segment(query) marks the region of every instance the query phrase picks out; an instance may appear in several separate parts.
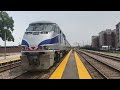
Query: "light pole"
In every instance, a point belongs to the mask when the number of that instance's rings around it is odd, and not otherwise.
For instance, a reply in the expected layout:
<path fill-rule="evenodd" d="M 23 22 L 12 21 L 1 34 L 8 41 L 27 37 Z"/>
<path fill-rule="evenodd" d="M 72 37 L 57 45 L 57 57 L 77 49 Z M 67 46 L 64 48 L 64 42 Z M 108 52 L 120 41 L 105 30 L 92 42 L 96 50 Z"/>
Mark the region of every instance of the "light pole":
<path fill-rule="evenodd" d="M 6 31 L 5 34 L 5 48 L 4 59 L 6 59 Z"/>

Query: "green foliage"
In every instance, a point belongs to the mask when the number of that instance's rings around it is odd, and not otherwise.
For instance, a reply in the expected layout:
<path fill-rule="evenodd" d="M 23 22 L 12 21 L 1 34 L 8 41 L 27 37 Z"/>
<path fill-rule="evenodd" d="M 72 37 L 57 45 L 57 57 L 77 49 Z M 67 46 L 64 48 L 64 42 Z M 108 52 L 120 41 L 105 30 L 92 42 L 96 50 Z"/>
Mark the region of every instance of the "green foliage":
<path fill-rule="evenodd" d="M 13 21 L 12 17 L 9 16 L 6 12 L 2 11 L 0 11 L 0 36 L 4 42 L 5 40 L 5 32 L 6 34 L 6 40 L 9 41 L 13 41 L 14 43 L 14 38 L 12 34 L 12 33 L 14 30 L 13 26 L 14 28 L 14 19 Z"/>

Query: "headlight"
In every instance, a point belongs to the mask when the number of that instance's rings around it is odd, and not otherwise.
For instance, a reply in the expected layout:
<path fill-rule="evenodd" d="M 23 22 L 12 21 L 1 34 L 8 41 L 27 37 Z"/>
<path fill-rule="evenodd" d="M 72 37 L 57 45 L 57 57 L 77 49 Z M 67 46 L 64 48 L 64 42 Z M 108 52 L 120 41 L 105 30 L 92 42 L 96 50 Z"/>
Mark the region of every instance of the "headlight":
<path fill-rule="evenodd" d="M 25 50 L 25 46 L 22 46 L 22 50 Z"/>
<path fill-rule="evenodd" d="M 39 46 L 38 49 L 41 50 L 48 50 L 50 48 L 47 46 Z"/>
<path fill-rule="evenodd" d="M 22 50 L 28 50 L 28 47 L 26 46 L 22 46 Z"/>

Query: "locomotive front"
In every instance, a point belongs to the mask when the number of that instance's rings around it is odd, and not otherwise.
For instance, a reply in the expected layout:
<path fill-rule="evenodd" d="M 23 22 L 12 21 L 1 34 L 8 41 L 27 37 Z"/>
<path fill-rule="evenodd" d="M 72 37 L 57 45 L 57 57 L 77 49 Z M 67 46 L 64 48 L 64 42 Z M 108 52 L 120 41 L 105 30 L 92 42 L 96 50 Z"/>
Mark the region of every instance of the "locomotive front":
<path fill-rule="evenodd" d="M 23 69 L 28 71 L 29 70 L 40 70 L 47 69 L 51 66 L 53 65 L 54 61 L 54 50 L 51 49 L 53 43 L 58 43 L 58 39 L 55 33 L 54 32 L 55 23 L 45 22 L 34 22 L 36 23 L 31 23 L 28 28 L 24 34 L 21 45 L 22 47 L 21 54 L 22 52 L 21 59 L 22 63 L 22 67 Z"/>

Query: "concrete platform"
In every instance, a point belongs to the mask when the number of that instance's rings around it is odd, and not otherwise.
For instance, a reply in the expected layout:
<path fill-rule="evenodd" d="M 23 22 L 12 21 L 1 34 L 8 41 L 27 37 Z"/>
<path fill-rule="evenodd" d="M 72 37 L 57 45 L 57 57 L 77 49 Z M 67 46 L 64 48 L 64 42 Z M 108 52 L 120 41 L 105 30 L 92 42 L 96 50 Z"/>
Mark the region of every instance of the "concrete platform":
<path fill-rule="evenodd" d="M 12 60 L 16 60 L 20 59 L 21 53 L 17 53 L 15 54 L 16 53 L 9 55 L 11 56 L 6 56 L 6 60 L 3 55 L 1 58 L 0 56 L 0 63 L 6 62 Z"/>
<path fill-rule="evenodd" d="M 79 79 L 78 72 L 76 65 L 74 54 L 74 52 L 72 52 L 69 58 L 69 60 L 67 64 L 61 79 Z"/>
<path fill-rule="evenodd" d="M 72 52 L 72 49 L 60 64 L 50 77 L 49 79 L 92 79 L 89 73 L 85 67 L 81 60 L 76 52 Z"/>

